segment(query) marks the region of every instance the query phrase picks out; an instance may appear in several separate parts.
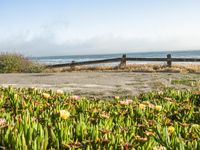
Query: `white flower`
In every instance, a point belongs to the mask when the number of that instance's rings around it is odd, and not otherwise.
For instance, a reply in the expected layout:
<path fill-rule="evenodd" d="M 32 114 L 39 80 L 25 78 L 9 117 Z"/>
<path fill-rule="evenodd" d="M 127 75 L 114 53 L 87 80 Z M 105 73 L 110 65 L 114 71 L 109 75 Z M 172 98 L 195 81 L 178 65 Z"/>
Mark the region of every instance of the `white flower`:
<path fill-rule="evenodd" d="M 79 100 L 80 98 L 80 96 L 74 95 L 69 97 L 71 98 L 69 99 L 74 100 Z"/>
<path fill-rule="evenodd" d="M 62 90 L 58 89 L 56 92 L 57 94 L 62 95 L 64 92 Z"/>
<path fill-rule="evenodd" d="M 121 98 L 118 96 L 113 97 L 117 100 L 119 100 Z"/>
<path fill-rule="evenodd" d="M 128 100 L 120 101 L 118 102 L 122 105 L 128 105 L 132 103 L 134 101 L 129 99 Z"/>
<path fill-rule="evenodd" d="M 6 122 L 7 121 L 3 118 L 0 118 L 0 126 L 3 126 Z"/>
<path fill-rule="evenodd" d="M 152 150 L 166 150 L 166 147 L 162 146 L 157 146 L 152 148 L 154 149 Z"/>
<path fill-rule="evenodd" d="M 108 113 L 104 112 L 103 111 L 101 115 L 100 113 L 100 117 L 103 118 L 108 119 L 110 117 Z"/>

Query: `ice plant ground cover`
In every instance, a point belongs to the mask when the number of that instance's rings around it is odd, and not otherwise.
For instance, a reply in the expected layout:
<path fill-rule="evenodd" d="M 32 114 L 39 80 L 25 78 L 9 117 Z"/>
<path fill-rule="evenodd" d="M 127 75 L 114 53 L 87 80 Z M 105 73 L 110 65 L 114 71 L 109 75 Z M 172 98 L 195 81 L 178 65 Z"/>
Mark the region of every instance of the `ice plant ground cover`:
<path fill-rule="evenodd" d="M 200 93 L 186 90 L 180 91 L 173 89 L 167 89 L 162 92 L 153 92 L 140 95 L 131 99 L 122 99 L 116 96 L 113 100 L 97 100 L 87 99 L 82 97 L 70 95 L 66 93 L 53 91 L 45 91 L 32 88 L 27 89 L 23 88 L 18 89 L 9 87 L 7 88 L 0 88 L 0 149 L 30 150 L 57 149 L 144 149 L 146 150 L 151 149 L 155 150 L 162 149 L 184 149 L 200 149 Z"/>

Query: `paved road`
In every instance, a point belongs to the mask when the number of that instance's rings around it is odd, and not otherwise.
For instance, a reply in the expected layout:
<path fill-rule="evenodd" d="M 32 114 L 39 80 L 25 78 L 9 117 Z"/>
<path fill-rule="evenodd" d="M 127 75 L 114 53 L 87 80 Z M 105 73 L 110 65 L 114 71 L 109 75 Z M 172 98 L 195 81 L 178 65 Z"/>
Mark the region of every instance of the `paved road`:
<path fill-rule="evenodd" d="M 51 73 L 29 74 L 0 74 L 0 85 L 5 86 L 12 85 L 18 87 L 33 87 L 42 88 L 61 89 L 68 92 L 76 94 L 81 94 L 87 96 L 106 97 L 116 95 L 126 96 L 135 95 L 142 92 L 146 92 L 154 90 L 160 90 L 165 87 L 175 86 L 178 88 L 191 88 L 183 85 L 175 85 L 171 84 L 171 80 L 188 79 L 200 79 L 199 75 L 191 74 L 166 73 L 145 73 L 123 72 L 68 72 L 64 73 Z"/>

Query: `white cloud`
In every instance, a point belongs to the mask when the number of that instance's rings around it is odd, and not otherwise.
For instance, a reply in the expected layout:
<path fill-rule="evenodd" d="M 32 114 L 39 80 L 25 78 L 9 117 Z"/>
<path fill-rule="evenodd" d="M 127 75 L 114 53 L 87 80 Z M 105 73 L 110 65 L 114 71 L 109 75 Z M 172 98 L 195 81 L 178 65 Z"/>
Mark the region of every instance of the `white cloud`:
<path fill-rule="evenodd" d="M 73 34 L 74 29 L 70 28 L 68 23 L 60 21 L 50 24 L 41 26 L 39 29 L 30 30 L 26 29 L 18 31 L 12 32 L 14 31 L 7 32 L 4 37 L 1 37 L 0 42 L 0 50 L 5 51 L 14 52 L 18 52 L 30 56 L 39 56 L 60 55 L 83 54 L 108 53 L 123 52 L 127 52 L 155 50 L 168 50 L 181 49 L 179 50 L 188 49 L 196 49 L 200 48 L 200 43 L 197 41 L 200 39 L 200 35 L 196 35 L 188 32 L 178 32 L 173 35 L 173 31 L 167 33 L 166 31 L 161 29 L 156 33 L 150 31 L 145 35 L 143 31 L 141 31 L 142 35 L 138 30 L 138 32 L 130 31 L 129 36 L 125 34 L 128 30 L 127 28 L 124 33 L 110 31 L 110 33 L 104 33 L 100 34 L 94 33 L 90 36 L 86 36 L 85 37 L 83 33 L 82 36 L 77 36 L 81 34 Z M 83 29 L 79 29 L 80 32 Z"/>

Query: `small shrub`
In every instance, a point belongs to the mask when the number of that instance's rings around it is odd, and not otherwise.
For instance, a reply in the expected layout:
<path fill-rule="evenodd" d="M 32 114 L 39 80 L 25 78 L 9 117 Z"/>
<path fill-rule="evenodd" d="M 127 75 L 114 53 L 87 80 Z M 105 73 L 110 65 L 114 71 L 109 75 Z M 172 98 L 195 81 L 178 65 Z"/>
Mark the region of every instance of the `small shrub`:
<path fill-rule="evenodd" d="M 23 56 L 24 55 L 16 54 L 15 54 L 4 53 L 0 54 L 0 73 L 19 73 L 24 72 L 26 73 L 41 72 L 43 68 L 43 66 L 39 64 L 33 62 Z"/>

